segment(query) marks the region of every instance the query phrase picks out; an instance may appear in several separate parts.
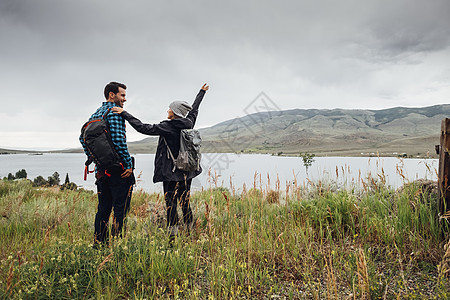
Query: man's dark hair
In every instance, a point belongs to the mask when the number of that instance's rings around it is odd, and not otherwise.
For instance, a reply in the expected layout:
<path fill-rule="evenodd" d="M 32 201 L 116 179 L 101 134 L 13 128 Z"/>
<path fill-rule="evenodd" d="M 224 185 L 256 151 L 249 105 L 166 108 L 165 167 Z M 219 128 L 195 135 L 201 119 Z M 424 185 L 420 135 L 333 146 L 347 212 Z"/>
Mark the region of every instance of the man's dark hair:
<path fill-rule="evenodd" d="M 104 93 L 105 98 L 108 99 L 109 95 L 109 92 L 114 92 L 112 93 L 117 94 L 119 90 L 119 86 L 120 87 L 126 90 L 126 85 L 121 83 L 115 82 L 110 82 L 105 86 Z"/>

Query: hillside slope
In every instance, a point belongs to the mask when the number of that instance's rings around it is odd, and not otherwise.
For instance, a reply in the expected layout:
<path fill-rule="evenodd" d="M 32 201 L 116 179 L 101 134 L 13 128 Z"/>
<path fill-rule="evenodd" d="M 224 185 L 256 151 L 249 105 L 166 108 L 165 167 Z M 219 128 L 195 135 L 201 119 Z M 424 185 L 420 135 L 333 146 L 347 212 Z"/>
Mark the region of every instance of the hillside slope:
<path fill-rule="evenodd" d="M 301 152 L 308 152 L 320 155 L 367 155 L 379 153 L 381 155 L 398 155 L 406 152 L 408 156 L 427 155 L 435 156 L 434 145 L 439 144 L 440 128 L 441 120 L 450 116 L 450 104 L 418 108 L 411 108 L 399 107 L 381 110 L 358 110 L 338 109 L 326 110 L 310 109 L 306 110 L 300 109 L 272 112 L 262 112 L 223 122 L 208 128 L 200 129 L 203 139 L 203 152 L 249 152 L 297 154 Z M 154 152 L 157 139 L 149 138 L 142 141 L 130 143 L 130 151 L 135 152 Z"/>

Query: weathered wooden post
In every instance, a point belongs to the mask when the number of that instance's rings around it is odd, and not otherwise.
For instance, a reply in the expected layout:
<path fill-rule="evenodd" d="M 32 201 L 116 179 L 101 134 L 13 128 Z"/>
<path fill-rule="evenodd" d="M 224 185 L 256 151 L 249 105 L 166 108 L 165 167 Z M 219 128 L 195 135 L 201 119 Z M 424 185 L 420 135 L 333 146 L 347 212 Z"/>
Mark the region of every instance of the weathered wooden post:
<path fill-rule="evenodd" d="M 444 118 L 441 123 L 441 128 L 440 145 L 436 147 L 436 151 L 439 156 L 439 172 L 438 176 L 439 192 L 439 206 L 441 215 L 445 215 L 446 211 L 450 210 L 450 189 L 449 184 L 450 162 L 449 152 L 450 150 L 450 118 Z"/>

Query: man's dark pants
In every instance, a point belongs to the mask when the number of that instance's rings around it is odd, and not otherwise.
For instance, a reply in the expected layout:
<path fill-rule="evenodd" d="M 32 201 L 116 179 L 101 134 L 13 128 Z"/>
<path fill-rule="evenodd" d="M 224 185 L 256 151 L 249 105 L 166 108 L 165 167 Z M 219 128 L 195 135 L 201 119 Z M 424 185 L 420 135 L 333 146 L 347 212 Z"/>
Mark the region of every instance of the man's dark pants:
<path fill-rule="evenodd" d="M 175 226 L 178 222 L 177 203 L 180 202 L 182 208 L 183 214 L 183 220 L 185 224 L 189 224 L 193 222 L 193 218 L 192 211 L 190 207 L 190 190 L 192 179 L 189 179 L 185 181 L 167 181 L 163 182 L 163 186 L 165 197 L 167 212 L 167 226 Z"/>
<path fill-rule="evenodd" d="M 114 216 L 112 228 L 112 236 L 116 236 L 121 235 L 122 229 L 124 226 L 124 220 L 130 207 L 133 185 L 135 181 L 133 173 L 129 178 L 121 178 L 119 173 L 110 176 L 97 174 L 97 180 L 96 182 L 98 194 L 98 210 L 95 219 L 95 230 L 94 235 L 95 239 L 94 243 L 99 243 L 107 242 L 109 237 L 109 232 L 108 223 L 112 209 L 114 212 Z"/>

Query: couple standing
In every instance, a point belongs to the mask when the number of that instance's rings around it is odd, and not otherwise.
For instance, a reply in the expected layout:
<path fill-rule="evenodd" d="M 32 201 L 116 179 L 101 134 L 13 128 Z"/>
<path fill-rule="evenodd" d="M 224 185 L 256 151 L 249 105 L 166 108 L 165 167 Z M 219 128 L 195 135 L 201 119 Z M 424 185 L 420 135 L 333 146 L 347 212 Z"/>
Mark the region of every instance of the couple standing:
<path fill-rule="evenodd" d="M 131 157 L 126 144 L 125 119 L 138 132 L 148 135 L 159 136 L 158 144 L 155 159 L 153 183 L 163 182 L 163 187 L 166 205 L 167 217 L 167 224 L 171 239 L 177 234 L 178 215 L 177 210 L 177 202 L 181 203 L 183 214 L 183 220 L 188 229 L 192 228 L 193 222 L 193 217 L 190 205 L 190 189 L 192 179 L 201 173 L 201 169 L 187 172 L 174 168 L 174 163 L 169 154 L 170 150 L 175 158 L 179 155 L 180 143 L 180 133 L 182 129 L 190 129 L 194 127 L 197 117 L 200 104 L 209 86 L 204 83 L 191 106 L 186 101 L 174 101 L 169 106 L 167 119 L 157 124 L 145 124 L 122 108 L 126 100 L 126 85 L 112 81 L 103 89 L 106 100 L 89 119 L 101 118 L 106 113 L 106 119 L 109 125 L 112 141 L 115 149 L 122 160 L 123 170 L 119 173 L 110 173 L 106 170 L 97 170 L 96 174 L 99 205 L 95 219 L 94 244 L 107 242 L 109 234 L 108 229 L 108 223 L 112 208 L 114 211 L 114 217 L 111 235 L 116 236 L 121 234 L 125 217 L 130 207 L 132 189 L 135 182 Z M 86 154 L 90 155 L 80 135 L 80 140 Z M 113 113 L 108 114 L 109 108 Z"/>

